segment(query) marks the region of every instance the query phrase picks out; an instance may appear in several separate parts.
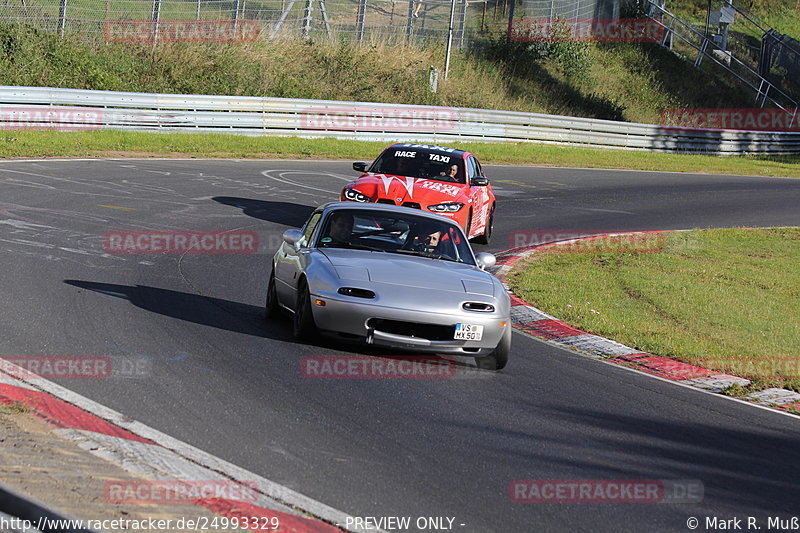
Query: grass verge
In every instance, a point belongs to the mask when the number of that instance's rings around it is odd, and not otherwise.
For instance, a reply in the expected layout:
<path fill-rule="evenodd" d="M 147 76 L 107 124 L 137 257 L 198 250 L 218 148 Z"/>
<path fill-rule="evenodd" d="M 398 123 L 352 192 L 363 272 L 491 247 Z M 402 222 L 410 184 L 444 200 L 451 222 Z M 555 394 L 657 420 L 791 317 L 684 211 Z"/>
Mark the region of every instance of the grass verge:
<path fill-rule="evenodd" d="M 31 412 L 31 409 L 27 406 L 21 403 L 17 402 L 6 404 L 0 404 L 0 415 L 10 415 L 23 414 Z"/>
<path fill-rule="evenodd" d="M 0 133 L 0 158 L 39 157 L 171 157 L 226 158 L 317 158 L 370 159 L 376 156 L 388 143 L 324 139 L 305 139 L 290 137 L 250 137 L 233 135 L 176 133 L 164 134 L 105 130 L 81 132 L 21 131 Z M 684 154 L 654 153 L 517 143 L 457 143 L 452 145 L 473 152 L 486 164 L 511 164 L 709 173 L 783 177 L 800 177 L 800 156 L 748 156 L 724 157 Z"/>
<path fill-rule="evenodd" d="M 772 228 L 768 229 L 722 229 L 667 233 L 643 240 L 626 237 L 604 239 L 575 248 L 554 247 L 537 254 L 513 271 L 508 280 L 514 292 L 529 303 L 585 331 L 606 337 L 643 351 L 751 379 L 753 383 L 745 389 L 756 390 L 774 386 L 800 391 L 800 272 L 800 228 Z"/>

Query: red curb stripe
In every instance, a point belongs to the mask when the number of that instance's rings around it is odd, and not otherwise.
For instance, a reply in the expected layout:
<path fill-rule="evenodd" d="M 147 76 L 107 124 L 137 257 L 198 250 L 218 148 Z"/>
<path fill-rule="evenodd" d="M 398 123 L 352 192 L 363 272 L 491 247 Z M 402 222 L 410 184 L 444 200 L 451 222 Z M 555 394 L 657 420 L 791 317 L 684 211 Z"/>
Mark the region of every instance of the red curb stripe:
<path fill-rule="evenodd" d="M 90 431 L 110 436 L 148 444 L 156 444 L 151 441 L 110 423 L 74 406 L 43 392 L 0 383 L 0 404 L 21 403 L 30 408 L 39 416 L 57 427 Z"/>
<path fill-rule="evenodd" d="M 632 356 L 618 357 L 610 360 L 613 362 L 631 364 L 641 371 L 674 381 L 680 381 L 702 377 L 705 377 L 718 374 L 710 370 L 663 357 L 646 354 L 631 354 L 638 357 L 634 359 Z"/>
<path fill-rule="evenodd" d="M 255 533 L 264 533 L 266 527 L 271 527 L 270 518 L 277 517 L 280 526 L 276 529 L 267 529 L 279 533 L 340 533 L 340 529 L 323 522 L 262 507 L 245 502 L 219 498 L 208 498 L 204 499 L 192 500 L 195 504 L 203 506 L 215 513 L 231 519 L 239 519 L 240 524 L 247 520 L 250 526 L 249 530 Z M 257 519 L 257 524 L 252 523 Z"/>
<path fill-rule="evenodd" d="M 558 320 L 546 319 L 532 322 L 521 323 L 517 324 L 520 329 L 535 336 L 545 339 L 556 339 L 588 334 L 587 333 Z"/>
<path fill-rule="evenodd" d="M 790 403 L 776 406 L 778 407 L 777 408 L 781 410 L 788 411 L 789 409 L 793 409 L 796 411 L 800 411 L 800 402 L 794 402 Z"/>
<path fill-rule="evenodd" d="M 522 305 L 524 306 L 528 306 L 527 302 L 512 294 L 510 294 L 511 303 L 509 304 L 513 307 L 514 306 L 518 306 Z"/>

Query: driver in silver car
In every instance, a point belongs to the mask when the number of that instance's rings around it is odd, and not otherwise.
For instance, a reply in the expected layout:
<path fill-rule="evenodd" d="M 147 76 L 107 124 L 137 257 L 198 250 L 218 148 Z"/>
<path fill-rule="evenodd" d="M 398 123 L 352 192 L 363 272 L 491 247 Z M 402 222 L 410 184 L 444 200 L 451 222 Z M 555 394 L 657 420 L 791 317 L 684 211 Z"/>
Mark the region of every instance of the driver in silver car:
<path fill-rule="evenodd" d="M 333 243 L 346 244 L 350 242 L 354 224 L 353 216 L 349 213 L 335 212 L 331 216 L 327 236 L 323 237 L 322 242 L 327 245 Z"/>
<path fill-rule="evenodd" d="M 438 224 L 432 223 L 423 223 L 417 225 L 412 234 L 409 236 L 410 248 L 415 251 L 442 255 L 442 233 L 441 228 Z"/>

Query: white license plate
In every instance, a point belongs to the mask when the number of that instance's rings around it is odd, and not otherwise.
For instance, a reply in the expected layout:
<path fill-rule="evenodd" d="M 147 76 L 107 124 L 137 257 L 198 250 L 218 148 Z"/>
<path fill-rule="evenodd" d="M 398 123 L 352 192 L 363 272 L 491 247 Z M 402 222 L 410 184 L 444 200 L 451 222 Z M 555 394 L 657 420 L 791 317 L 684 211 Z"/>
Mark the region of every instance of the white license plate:
<path fill-rule="evenodd" d="M 480 325 L 475 325 L 460 323 L 458 323 L 455 330 L 454 339 L 458 340 L 479 341 L 483 338 L 482 337 L 484 326 Z"/>

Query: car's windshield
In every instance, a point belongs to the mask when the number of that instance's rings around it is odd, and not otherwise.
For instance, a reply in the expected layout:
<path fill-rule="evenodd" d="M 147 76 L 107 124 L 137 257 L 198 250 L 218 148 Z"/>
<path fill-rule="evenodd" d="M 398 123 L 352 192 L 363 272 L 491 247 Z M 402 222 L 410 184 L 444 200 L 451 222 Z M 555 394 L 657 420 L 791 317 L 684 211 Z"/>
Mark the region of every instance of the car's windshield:
<path fill-rule="evenodd" d="M 440 220 L 415 215 L 410 209 L 408 213 L 388 213 L 377 211 L 339 209 L 332 212 L 327 216 L 317 240 L 317 246 L 321 248 L 350 248 L 421 256 L 465 263 L 471 265 L 475 264 L 471 250 L 461 229 L 444 218 Z"/>
<path fill-rule="evenodd" d="M 465 183 L 463 160 L 459 157 L 452 154 L 410 147 L 394 146 L 384 151 L 372 165 L 369 172 L 437 180 L 455 183 Z"/>

